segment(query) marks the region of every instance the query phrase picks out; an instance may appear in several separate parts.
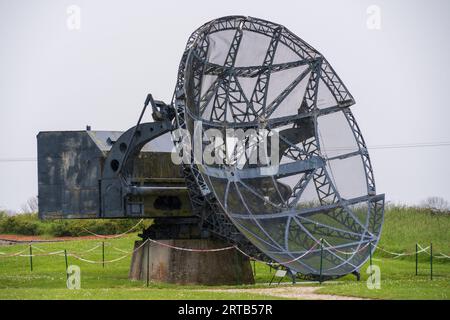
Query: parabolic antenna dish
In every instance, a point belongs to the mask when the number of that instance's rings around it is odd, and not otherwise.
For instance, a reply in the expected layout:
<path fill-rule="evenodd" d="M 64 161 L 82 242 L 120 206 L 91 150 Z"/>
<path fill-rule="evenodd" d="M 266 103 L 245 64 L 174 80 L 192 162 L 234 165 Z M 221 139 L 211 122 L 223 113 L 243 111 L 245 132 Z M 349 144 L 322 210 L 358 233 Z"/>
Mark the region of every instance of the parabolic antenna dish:
<path fill-rule="evenodd" d="M 178 128 L 186 130 L 191 138 L 188 142 L 192 148 L 189 155 L 191 160 L 195 159 L 195 141 L 211 154 L 214 160 L 191 162 L 187 173 L 194 177 L 199 189 L 206 198 L 213 198 L 240 232 L 255 246 L 267 256 L 295 272 L 307 275 L 340 276 L 359 270 L 379 240 L 384 215 L 384 195 L 377 195 L 373 173 L 366 145 L 350 108 L 354 103 L 354 99 L 327 61 L 319 52 L 281 25 L 250 17 L 232 16 L 217 19 L 205 24 L 194 32 L 189 40 L 180 65 L 173 103 L 176 109 L 176 123 Z M 223 133 L 223 138 L 211 137 L 212 133 Z"/>

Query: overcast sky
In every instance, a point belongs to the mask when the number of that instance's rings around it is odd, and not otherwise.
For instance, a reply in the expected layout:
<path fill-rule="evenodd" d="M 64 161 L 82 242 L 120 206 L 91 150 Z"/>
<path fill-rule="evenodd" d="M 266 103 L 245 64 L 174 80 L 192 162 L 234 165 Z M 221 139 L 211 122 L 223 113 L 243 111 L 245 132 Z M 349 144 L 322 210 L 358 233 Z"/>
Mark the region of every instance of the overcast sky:
<path fill-rule="evenodd" d="M 125 130 L 135 124 L 147 93 L 151 92 L 157 99 L 170 101 L 175 83 L 178 64 L 188 36 L 199 26 L 214 18 L 234 14 L 254 16 L 282 24 L 320 51 L 330 62 L 357 101 L 353 110 L 369 147 L 385 145 L 450 142 L 449 74 L 450 70 L 450 1 L 421 1 L 394 0 L 384 1 L 283 1 L 249 0 L 129 1 L 50 1 L 0 0 L 0 208 L 17 210 L 29 198 L 37 194 L 36 134 L 41 130 L 83 130 L 88 123 L 95 130 Z M 440 196 L 450 200 L 450 169 L 449 162 L 450 148 L 449 144 L 432 147 L 371 149 L 370 154 L 375 173 L 378 193 L 385 193 L 388 201 L 415 204 L 429 196 Z M 67 25 L 68 9 L 72 4 L 80 8 L 80 29 L 71 30 Z M 373 27 L 374 10 L 368 9 L 372 4 L 380 9 L 380 29 L 369 29 L 367 23 Z"/>

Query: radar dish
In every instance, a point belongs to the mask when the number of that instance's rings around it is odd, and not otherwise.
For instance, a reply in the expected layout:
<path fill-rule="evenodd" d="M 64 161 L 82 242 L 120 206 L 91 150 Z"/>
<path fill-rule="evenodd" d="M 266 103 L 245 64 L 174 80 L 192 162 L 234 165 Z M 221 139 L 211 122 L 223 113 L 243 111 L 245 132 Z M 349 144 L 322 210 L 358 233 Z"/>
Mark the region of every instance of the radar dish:
<path fill-rule="evenodd" d="M 201 196 L 219 204 L 216 208 L 217 214 L 224 213 L 239 231 L 255 246 L 267 256 L 296 273 L 315 276 L 338 277 L 358 270 L 367 259 L 379 240 L 384 214 L 384 194 L 377 195 L 370 159 L 363 137 L 350 108 L 356 102 L 328 62 L 318 51 L 281 25 L 250 17 L 232 16 L 217 19 L 207 23 L 195 31 L 190 37 L 180 65 L 173 103 L 176 110 L 176 126 L 187 131 L 190 137 L 190 163 L 185 171 L 188 180 L 195 181 L 197 190 Z M 226 157 L 214 162 L 201 160 L 194 163 L 196 137 L 205 151 L 209 147 L 213 158 L 224 152 Z M 223 139 L 210 139 L 210 131 L 223 134 Z M 261 152 L 270 157 L 270 162 L 257 157 Z M 261 134 L 260 130 L 266 133 L 265 145 Z M 249 131 L 258 133 L 252 136 Z"/>

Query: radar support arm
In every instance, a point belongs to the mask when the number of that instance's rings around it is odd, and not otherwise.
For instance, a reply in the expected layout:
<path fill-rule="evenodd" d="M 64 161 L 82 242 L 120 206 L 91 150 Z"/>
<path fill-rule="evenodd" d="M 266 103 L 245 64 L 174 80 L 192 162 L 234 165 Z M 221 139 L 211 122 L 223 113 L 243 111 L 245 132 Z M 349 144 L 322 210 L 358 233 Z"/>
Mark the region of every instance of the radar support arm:
<path fill-rule="evenodd" d="M 152 94 L 148 94 L 136 126 L 132 127 L 121 135 L 113 144 L 105 161 L 100 182 L 100 215 L 103 217 L 111 217 L 129 215 L 131 210 L 135 210 L 126 202 L 129 196 L 135 194 L 141 194 L 150 191 L 155 192 L 158 187 L 148 186 L 132 186 L 131 179 L 133 167 L 133 159 L 148 142 L 172 130 L 171 117 L 173 110 L 163 102 L 153 100 Z M 148 104 L 151 104 L 153 111 L 153 117 L 157 122 L 141 123 Z M 138 208 L 139 214 L 143 214 L 143 208 Z"/>

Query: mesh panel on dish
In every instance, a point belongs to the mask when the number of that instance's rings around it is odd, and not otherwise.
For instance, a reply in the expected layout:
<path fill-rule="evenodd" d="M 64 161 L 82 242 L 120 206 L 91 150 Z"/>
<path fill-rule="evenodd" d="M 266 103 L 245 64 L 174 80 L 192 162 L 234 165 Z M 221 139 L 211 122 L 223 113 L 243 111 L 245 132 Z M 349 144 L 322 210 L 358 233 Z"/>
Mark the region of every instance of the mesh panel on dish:
<path fill-rule="evenodd" d="M 355 139 L 354 134 L 347 120 L 342 112 L 338 111 L 327 115 L 319 116 L 317 120 L 317 124 L 319 132 L 319 137 L 322 154 L 326 157 L 329 158 L 345 155 L 359 150 L 358 146 Z"/>
<path fill-rule="evenodd" d="M 332 179 L 341 197 L 348 199 L 359 197 L 367 194 L 367 184 L 365 170 L 360 156 L 353 156 L 353 157 L 328 161 L 327 166 L 332 175 Z"/>

